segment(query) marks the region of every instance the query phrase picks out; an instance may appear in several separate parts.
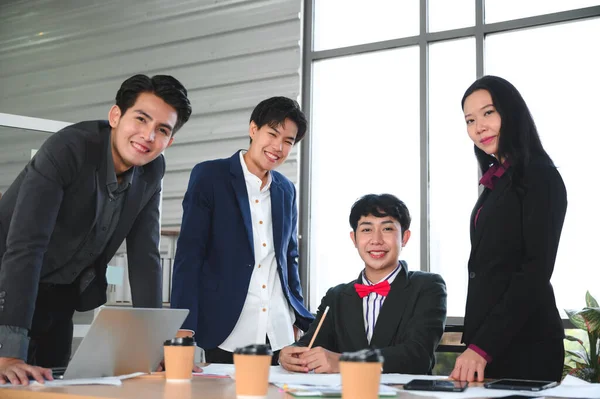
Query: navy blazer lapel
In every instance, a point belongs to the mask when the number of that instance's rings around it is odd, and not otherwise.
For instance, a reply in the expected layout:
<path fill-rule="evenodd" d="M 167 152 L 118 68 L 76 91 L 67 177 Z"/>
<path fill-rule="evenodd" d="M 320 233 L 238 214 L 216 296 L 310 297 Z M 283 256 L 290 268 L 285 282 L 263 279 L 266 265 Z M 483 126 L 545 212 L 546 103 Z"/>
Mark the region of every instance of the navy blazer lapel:
<path fill-rule="evenodd" d="M 386 298 L 380 310 L 371 340 L 371 347 L 378 348 L 386 347 L 391 345 L 404 315 L 406 306 L 409 299 L 409 288 L 410 282 L 407 277 L 408 274 L 406 262 L 400 260 L 401 269 L 394 280 L 391 285 L 391 289 Z"/>
<path fill-rule="evenodd" d="M 363 299 L 359 297 L 353 285 L 356 283 L 362 284 L 362 272 L 356 281 L 350 283 L 343 289 L 340 301 L 340 305 L 338 310 L 342 315 L 344 322 L 343 324 L 352 342 L 351 347 L 358 348 L 367 348 L 369 344 L 366 336 L 363 307 Z"/>
<path fill-rule="evenodd" d="M 275 174 L 272 173 L 272 180 L 270 189 L 271 203 L 271 209 L 273 228 L 273 235 L 276 258 L 278 260 L 282 252 L 283 221 L 284 203 L 284 192 L 279 182 L 276 178 Z"/>
<path fill-rule="evenodd" d="M 254 251 L 253 234 L 251 216 L 247 188 L 240 159 L 239 150 L 230 158 L 231 162 L 230 171 L 232 175 L 231 183 L 238 203 L 246 230 L 251 249 L 254 257 L 255 257 Z"/>
<path fill-rule="evenodd" d="M 471 221 L 471 256 L 474 254 L 481 239 L 485 224 L 491 212 L 497 205 L 500 198 L 505 194 L 505 190 L 510 182 L 512 173 L 510 169 L 505 172 L 503 176 L 497 180 L 493 190 L 490 191 L 481 195 L 473 211 Z M 481 208 L 476 225 L 474 222 L 479 208 Z"/>

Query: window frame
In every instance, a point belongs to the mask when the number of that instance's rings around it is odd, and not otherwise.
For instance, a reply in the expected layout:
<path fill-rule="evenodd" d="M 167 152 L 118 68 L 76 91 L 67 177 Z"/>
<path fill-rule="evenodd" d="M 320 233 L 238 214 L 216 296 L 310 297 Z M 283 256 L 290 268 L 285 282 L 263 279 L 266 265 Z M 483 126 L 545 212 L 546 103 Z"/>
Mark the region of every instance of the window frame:
<path fill-rule="evenodd" d="M 317 51 L 313 50 L 314 28 L 314 0 L 303 0 L 303 18 L 301 101 L 303 110 L 309 122 L 309 131 L 311 123 L 313 63 L 316 61 L 365 53 L 418 45 L 420 56 L 419 86 L 420 90 L 420 191 L 421 210 L 419 215 L 421 230 L 419 238 L 421 245 L 420 258 L 421 270 L 430 272 L 429 179 L 429 78 L 429 45 L 436 42 L 471 37 L 475 37 L 476 77 L 484 76 L 484 53 L 485 37 L 489 34 L 511 31 L 591 18 L 600 17 L 600 5 L 486 24 L 484 16 L 485 0 L 475 0 L 475 26 L 434 32 L 428 32 L 428 0 L 420 0 L 420 24 L 419 35 L 339 48 Z M 310 250 L 311 229 L 311 136 L 309 133 L 301 143 L 299 157 L 300 161 L 299 182 L 299 244 L 300 254 L 308 254 Z M 299 259 L 299 270 L 303 293 L 307 306 L 311 307 L 310 298 L 310 257 L 301 255 Z M 463 317 L 449 317 L 448 324 L 463 325 Z M 572 327 L 568 320 L 562 319 L 566 329 Z"/>

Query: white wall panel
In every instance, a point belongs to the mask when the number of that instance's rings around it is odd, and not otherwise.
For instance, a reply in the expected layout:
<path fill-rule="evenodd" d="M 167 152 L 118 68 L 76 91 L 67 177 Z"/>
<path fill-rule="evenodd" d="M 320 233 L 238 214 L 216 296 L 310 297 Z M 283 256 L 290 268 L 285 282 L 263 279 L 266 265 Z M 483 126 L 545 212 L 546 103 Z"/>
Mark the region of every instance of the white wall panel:
<path fill-rule="evenodd" d="M 176 136 L 174 145 L 166 151 L 167 167 L 164 184 L 163 227 L 178 228 L 181 217 L 181 203 L 188 181 L 191 167 L 204 160 L 231 156 L 236 150 L 248 147 L 247 128 L 251 109 L 260 101 L 270 96 L 281 95 L 297 98 L 300 92 L 300 0 L 1 0 L 0 5 L 0 112 L 74 122 L 91 119 L 104 119 L 123 80 L 136 73 L 173 75 L 187 87 L 193 108 L 192 118 Z M 18 172 L 20 158 L 35 139 L 10 137 L 0 134 L 0 188 Z M 280 171 L 296 182 L 298 170 L 296 149 Z M 11 177 L 4 173 L 10 165 Z"/>

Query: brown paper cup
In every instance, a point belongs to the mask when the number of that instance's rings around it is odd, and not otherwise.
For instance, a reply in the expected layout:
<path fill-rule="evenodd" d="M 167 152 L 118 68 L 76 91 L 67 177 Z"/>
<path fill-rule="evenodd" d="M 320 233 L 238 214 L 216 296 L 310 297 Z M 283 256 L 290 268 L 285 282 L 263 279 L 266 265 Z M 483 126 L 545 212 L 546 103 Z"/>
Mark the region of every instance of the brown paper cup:
<path fill-rule="evenodd" d="M 266 398 L 268 389 L 268 383 L 272 355 L 252 355 L 238 354 L 234 353 L 236 394 L 238 399 L 251 399 Z"/>
<path fill-rule="evenodd" d="M 350 362 L 340 361 L 340 367 L 342 386 L 342 399 L 377 399 L 379 396 L 379 388 L 381 376 L 381 370 L 382 364 L 378 362 Z"/>
<path fill-rule="evenodd" d="M 176 334 L 176 338 L 191 337 L 193 337 L 195 334 L 196 333 L 192 330 L 186 329 L 180 329 Z"/>
<path fill-rule="evenodd" d="M 166 380 L 170 382 L 181 381 L 190 381 L 192 377 L 192 373 L 195 349 L 197 347 L 194 345 L 192 346 L 164 346 L 165 372 Z"/>
<path fill-rule="evenodd" d="M 183 379 L 184 383 L 174 383 L 170 382 L 163 385 L 163 394 L 162 398 L 167 399 L 183 399 L 192 398 L 192 388 L 193 384 L 189 383 L 188 380 L 184 380 Z M 139 397 L 143 397 L 140 394 Z"/>

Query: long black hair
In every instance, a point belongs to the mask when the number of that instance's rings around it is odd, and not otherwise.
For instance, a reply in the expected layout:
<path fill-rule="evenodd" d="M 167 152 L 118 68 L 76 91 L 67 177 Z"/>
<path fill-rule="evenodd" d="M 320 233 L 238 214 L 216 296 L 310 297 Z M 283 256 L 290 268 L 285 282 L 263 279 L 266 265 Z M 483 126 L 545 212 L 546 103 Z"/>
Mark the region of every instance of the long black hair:
<path fill-rule="evenodd" d="M 523 98 L 519 92 L 511 83 L 504 79 L 496 76 L 487 75 L 476 80 L 466 91 L 461 101 L 461 105 L 463 109 L 466 98 L 477 90 L 485 90 L 489 92 L 494 106 L 501 117 L 501 125 L 498 146 L 499 159 L 507 159 L 517 175 L 521 175 L 524 169 L 530 162 L 533 157 L 543 157 L 549 164 L 554 165 L 551 159 L 543 147 L 535 124 L 530 112 Z M 492 164 L 500 161 L 474 145 L 475 154 L 482 174 L 486 172 Z"/>

